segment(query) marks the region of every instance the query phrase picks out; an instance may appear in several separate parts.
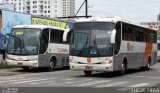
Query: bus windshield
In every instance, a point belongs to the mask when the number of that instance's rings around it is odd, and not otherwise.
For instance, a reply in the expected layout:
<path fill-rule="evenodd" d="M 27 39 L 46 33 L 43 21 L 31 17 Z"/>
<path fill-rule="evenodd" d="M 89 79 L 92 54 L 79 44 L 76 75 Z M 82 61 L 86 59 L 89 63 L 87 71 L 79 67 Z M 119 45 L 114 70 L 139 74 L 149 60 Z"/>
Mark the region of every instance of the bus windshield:
<path fill-rule="evenodd" d="M 113 54 L 113 50 L 112 45 L 110 41 L 111 37 L 111 34 L 114 28 L 115 28 L 114 23 L 110 22 L 86 22 L 82 23 L 75 23 L 74 26 L 71 43 L 70 50 L 70 55 L 76 56 L 99 57 L 108 56 L 112 56 Z"/>
<path fill-rule="evenodd" d="M 8 48 L 7 52 L 8 54 L 23 55 L 36 55 L 38 54 L 39 38 L 40 33 L 40 29 L 34 29 L 28 28 L 20 29 L 16 28 L 18 29 L 13 29 L 10 35 L 10 37 L 8 43 Z"/>

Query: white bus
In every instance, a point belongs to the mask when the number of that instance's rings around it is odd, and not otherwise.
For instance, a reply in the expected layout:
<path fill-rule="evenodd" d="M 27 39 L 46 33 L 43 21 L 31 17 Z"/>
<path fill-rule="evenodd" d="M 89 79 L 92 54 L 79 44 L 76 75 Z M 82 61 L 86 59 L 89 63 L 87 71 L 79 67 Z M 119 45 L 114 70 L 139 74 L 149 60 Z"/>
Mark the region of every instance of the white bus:
<path fill-rule="evenodd" d="M 120 74 L 123 75 L 127 69 L 140 68 L 142 67 L 146 69 L 150 69 L 150 66 L 156 63 L 157 57 L 157 36 L 156 31 L 139 25 L 129 21 L 127 21 L 118 17 L 98 17 L 96 18 L 80 19 L 75 22 L 73 29 L 73 33 L 71 37 L 70 52 L 70 69 L 72 70 L 79 71 L 83 71 L 87 75 L 91 75 L 92 71 L 105 71 L 107 72 L 120 71 Z"/>
<path fill-rule="evenodd" d="M 70 34 L 68 34 L 67 39 L 68 37 L 68 41 L 64 42 L 63 39 L 64 33 L 69 31 L 69 29 L 63 29 L 55 27 L 39 25 L 21 25 L 13 27 L 13 28 L 10 34 L 8 42 L 6 60 L 8 65 L 22 66 L 25 71 L 31 67 L 48 67 L 50 71 L 51 70 L 55 70 L 53 69 L 57 67 L 69 66 L 69 42 Z"/>

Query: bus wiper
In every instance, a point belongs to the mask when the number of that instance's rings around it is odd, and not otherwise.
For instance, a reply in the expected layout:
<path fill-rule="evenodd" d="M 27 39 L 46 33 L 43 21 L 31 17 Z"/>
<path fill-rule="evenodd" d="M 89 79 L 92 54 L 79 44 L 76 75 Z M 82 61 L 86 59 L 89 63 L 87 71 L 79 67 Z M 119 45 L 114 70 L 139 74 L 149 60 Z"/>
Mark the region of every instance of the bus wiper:
<path fill-rule="evenodd" d="M 21 42 L 21 49 L 22 49 L 26 50 L 25 51 L 27 55 L 28 53 L 26 49 L 24 39 L 24 35 L 22 35 L 23 45 Z M 22 51 L 23 50 L 21 50 L 21 51 Z"/>
<path fill-rule="evenodd" d="M 87 45 L 89 42 L 88 37 L 87 35 L 87 39 L 85 43 L 81 49 L 79 51 L 78 55 L 80 56 L 82 52 L 85 52 L 85 50 L 88 51 L 86 50 L 90 48 L 88 47 L 87 49 Z"/>
<path fill-rule="evenodd" d="M 93 41 L 93 48 L 96 52 L 95 55 L 100 56 L 99 52 L 96 41 L 97 37 L 96 39 L 96 35 L 95 34 L 95 39 Z"/>

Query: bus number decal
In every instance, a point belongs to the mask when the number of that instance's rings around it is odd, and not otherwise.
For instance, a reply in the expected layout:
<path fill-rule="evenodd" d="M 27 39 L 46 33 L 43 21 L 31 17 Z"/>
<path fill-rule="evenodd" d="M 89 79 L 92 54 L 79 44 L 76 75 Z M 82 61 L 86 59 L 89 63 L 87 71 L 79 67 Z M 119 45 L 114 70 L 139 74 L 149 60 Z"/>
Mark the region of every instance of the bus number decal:
<path fill-rule="evenodd" d="M 57 47 L 57 52 L 59 52 L 68 53 L 68 49 L 58 48 Z"/>
<path fill-rule="evenodd" d="M 133 51 L 133 46 L 134 45 L 130 44 L 130 42 L 127 42 L 127 50 L 129 51 Z"/>

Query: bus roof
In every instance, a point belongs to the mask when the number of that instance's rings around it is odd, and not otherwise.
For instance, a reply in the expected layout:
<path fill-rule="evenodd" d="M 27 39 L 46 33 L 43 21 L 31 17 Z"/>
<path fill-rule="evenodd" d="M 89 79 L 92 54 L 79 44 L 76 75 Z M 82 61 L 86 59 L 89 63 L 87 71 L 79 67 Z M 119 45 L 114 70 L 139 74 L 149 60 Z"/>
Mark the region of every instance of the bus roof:
<path fill-rule="evenodd" d="M 66 30 L 61 28 L 51 26 L 41 25 L 18 25 L 13 27 L 14 28 L 30 28 L 41 29 L 50 28 L 60 30 Z"/>
<path fill-rule="evenodd" d="M 74 21 L 77 22 L 97 22 L 95 21 L 100 22 L 112 22 L 116 23 L 116 22 L 120 21 L 131 24 L 145 28 L 153 30 L 155 30 L 155 29 L 147 27 L 148 26 L 144 26 L 138 23 L 130 21 L 120 17 L 93 17 L 89 18 L 81 18 Z"/>

